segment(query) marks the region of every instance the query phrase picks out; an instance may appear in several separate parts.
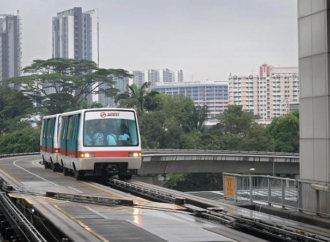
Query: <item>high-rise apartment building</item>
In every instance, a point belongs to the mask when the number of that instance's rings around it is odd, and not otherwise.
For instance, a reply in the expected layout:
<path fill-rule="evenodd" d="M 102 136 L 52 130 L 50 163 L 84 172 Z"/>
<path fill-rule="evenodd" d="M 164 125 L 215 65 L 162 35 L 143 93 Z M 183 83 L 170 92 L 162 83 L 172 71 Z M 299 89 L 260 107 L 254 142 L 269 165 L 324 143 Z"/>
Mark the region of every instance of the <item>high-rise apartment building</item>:
<path fill-rule="evenodd" d="M 21 26 L 20 19 L 18 13 L 16 15 L 4 14 L 0 14 L 0 81 L 8 78 L 13 77 L 20 76 L 21 72 L 21 58 L 22 54 L 21 49 Z"/>
<path fill-rule="evenodd" d="M 135 70 L 132 72 L 133 76 L 133 83 L 137 85 L 139 87 L 141 87 L 143 83 L 147 82 L 151 83 L 150 84 L 151 89 L 155 88 L 157 84 L 166 83 L 174 83 L 183 82 L 184 79 L 182 70 L 178 70 L 174 71 L 167 69 L 149 69 L 144 71 L 142 70 Z"/>
<path fill-rule="evenodd" d="M 274 67 L 263 63 L 259 70 L 259 75 L 240 76 L 229 74 L 229 104 L 242 105 L 244 110 L 258 114 L 265 119 L 271 119 L 283 115 L 282 104 L 285 99 L 288 102 L 299 102 L 299 82 L 298 67 Z"/>
<path fill-rule="evenodd" d="M 99 44 L 98 21 L 97 11 L 93 10 L 85 12 L 82 12 L 82 8 L 76 6 L 75 8 L 61 12 L 57 13 L 57 17 L 53 17 L 52 42 L 52 49 L 53 57 L 69 58 L 76 59 L 85 59 L 94 61 L 97 65 L 99 62 Z"/>
<path fill-rule="evenodd" d="M 145 71 L 142 71 L 136 70 L 132 72 L 133 76 L 132 80 L 133 82 L 133 84 L 138 85 L 136 86 L 141 87 L 144 82 L 146 82 L 145 75 L 146 75 Z"/>
<path fill-rule="evenodd" d="M 57 17 L 53 17 L 52 23 L 52 54 L 53 58 L 58 57 L 76 59 L 85 59 L 93 61 L 98 65 L 99 63 L 99 35 L 98 16 L 96 10 L 91 10 L 86 12 L 82 12 L 82 8 L 78 7 L 57 13 Z M 88 97 L 89 101 L 99 102 L 105 98 L 97 94 L 93 94 Z"/>
<path fill-rule="evenodd" d="M 228 103 L 228 82 L 218 81 L 198 81 L 194 82 L 169 83 L 157 84 L 154 90 L 164 94 L 173 95 L 182 94 L 189 97 L 193 100 L 195 105 L 203 106 L 206 105 L 208 106 L 209 116 L 217 115 L 221 113 L 227 109 Z"/>
<path fill-rule="evenodd" d="M 123 93 L 125 92 L 127 87 L 129 84 L 129 79 L 128 77 L 124 77 L 122 78 L 115 78 L 112 80 L 116 82 L 115 83 L 113 86 L 113 88 L 115 88 L 119 90 L 118 94 L 119 93 Z M 114 100 L 114 98 L 105 96 L 106 95 L 101 94 L 100 96 L 99 94 L 99 101 L 97 101 L 103 105 L 103 106 L 110 107 L 114 107 L 116 106 Z M 101 87 L 102 89 L 102 86 Z"/>

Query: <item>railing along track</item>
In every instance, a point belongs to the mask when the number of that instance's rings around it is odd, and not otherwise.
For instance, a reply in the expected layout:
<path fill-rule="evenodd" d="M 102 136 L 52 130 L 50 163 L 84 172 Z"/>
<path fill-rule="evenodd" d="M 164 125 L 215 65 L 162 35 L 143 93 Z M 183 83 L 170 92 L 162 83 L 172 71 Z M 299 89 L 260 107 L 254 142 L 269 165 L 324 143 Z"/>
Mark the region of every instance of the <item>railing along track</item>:
<path fill-rule="evenodd" d="M 155 188 L 150 188 L 155 186 L 149 184 L 146 186 L 140 184 L 136 184 L 131 182 L 127 182 L 111 178 L 109 181 L 110 186 L 140 195 L 150 197 L 157 201 L 168 202 L 179 204 L 184 207 L 193 212 L 196 216 L 206 218 L 217 222 L 232 228 L 240 230 L 244 229 L 249 231 L 267 235 L 282 241 L 324 242 L 329 242 L 330 238 L 326 238 L 300 229 L 291 228 L 274 222 L 270 223 L 266 221 L 253 219 L 245 216 L 230 213 L 223 208 L 215 207 L 209 207 L 209 204 L 189 199 L 183 192 L 181 197 L 177 195 L 181 192 L 174 191 L 172 192 L 164 192 Z M 191 203 L 192 205 L 185 203 Z"/>
<path fill-rule="evenodd" d="M 31 242 L 47 242 L 43 237 L 28 220 L 18 209 L 12 202 L 9 198 L 6 193 L 2 192 L 1 194 L 0 192 L 0 208 L 6 218 L 13 227 L 20 235 L 21 239 Z"/>

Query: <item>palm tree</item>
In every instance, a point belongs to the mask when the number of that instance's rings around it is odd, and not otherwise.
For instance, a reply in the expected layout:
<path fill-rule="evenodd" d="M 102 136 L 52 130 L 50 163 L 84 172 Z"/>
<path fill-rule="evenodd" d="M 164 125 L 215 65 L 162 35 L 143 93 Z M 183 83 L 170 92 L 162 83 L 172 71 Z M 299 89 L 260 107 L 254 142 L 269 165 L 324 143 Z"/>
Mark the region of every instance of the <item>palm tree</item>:
<path fill-rule="evenodd" d="M 145 105 L 147 100 L 147 102 L 154 99 L 152 98 L 159 92 L 154 91 L 148 92 L 148 87 L 149 89 L 150 84 L 149 82 L 145 82 L 139 89 L 136 84 L 132 84 L 131 86 L 127 86 L 127 90 L 123 93 L 119 94 L 115 97 L 115 101 L 117 104 L 118 102 L 120 107 L 130 108 L 134 108 L 135 109 L 141 114 L 144 110 L 146 106 L 149 111 L 148 105 Z"/>

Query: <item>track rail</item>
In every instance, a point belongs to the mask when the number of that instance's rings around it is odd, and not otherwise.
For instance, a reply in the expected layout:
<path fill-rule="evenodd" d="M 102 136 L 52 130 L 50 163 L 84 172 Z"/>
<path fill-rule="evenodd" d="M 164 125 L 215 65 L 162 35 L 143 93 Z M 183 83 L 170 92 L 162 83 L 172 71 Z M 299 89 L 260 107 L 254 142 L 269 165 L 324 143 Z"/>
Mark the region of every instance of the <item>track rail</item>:
<path fill-rule="evenodd" d="M 213 220 L 232 228 L 240 230 L 244 229 L 252 232 L 256 232 L 267 235 L 282 241 L 321 242 L 329 242 L 330 238 L 326 238 L 322 236 L 309 232 L 288 227 L 275 223 L 270 223 L 266 221 L 253 219 L 245 216 L 230 213 L 223 208 L 215 207 L 209 207 L 210 205 L 201 201 L 196 198 L 196 200 L 191 199 L 185 194 L 177 191 L 167 192 L 157 189 L 157 187 L 149 184 L 145 185 L 122 181 L 115 179 L 109 179 L 109 185 L 126 191 L 140 195 L 149 197 L 155 200 L 164 202 L 174 202 L 179 201 L 181 206 L 185 207 L 197 216 Z"/>
<path fill-rule="evenodd" d="M 3 193 L 0 193 L 0 208 L 9 222 L 14 228 L 21 236 L 23 238 L 27 241 L 32 242 L 47 242 L 43 237 L 27 219 L 18 209 L 11 201 L 6 194 L 6 193 L 1 192 Z"/>
<path fill-rule="evenodd" d="M 73 194 L 66 193 L 52 192 L 46 192 L 46 196 L 49 197 L 56 199 L 68 201 L 73 202 L 86 203 L 91 204 L 95 204 L 107 206 L 119 206 L 117 205 L 126 206 L 133 206 L 133 200 L 127 199 L 116 199 L 108 197 L 96 196 L 87 195 Z"/>

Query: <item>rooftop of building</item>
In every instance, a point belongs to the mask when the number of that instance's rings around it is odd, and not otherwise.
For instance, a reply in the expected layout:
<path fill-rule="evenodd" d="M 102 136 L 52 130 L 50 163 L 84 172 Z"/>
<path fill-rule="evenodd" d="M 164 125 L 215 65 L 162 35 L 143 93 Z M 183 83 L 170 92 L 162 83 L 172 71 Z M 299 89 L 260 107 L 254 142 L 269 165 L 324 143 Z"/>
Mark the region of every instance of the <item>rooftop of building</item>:
<path fill-rule="evenodd" d="M 163 87 L 161 88 L 172 87 L 185 87 L 190 86 L 188 87 L 195 86 L 228 86 L 228 81 L 212 81 L 206 80 L 208 81 L 188 81 L 180 82 L 172 83 L 174 82 L 166 83 L 156 83 L 156 88 L 159 87 L 157 88 Z"/>
<path fill-rule="evenodd" d="M 231 73 L 227 74 L 229 79 L 234 78 L 252 78 L 262 76 L 260 77 L 268 75 L 269 76 L 276 76 L 280 75 L 289 76 L 298 76 L 299 70 L 299 68 L 297 67 L 275 67 L 268 64 L 262 64 L 260 67 L 260 72 L 259 74 L 241 75 L 234 75 Z"/>

